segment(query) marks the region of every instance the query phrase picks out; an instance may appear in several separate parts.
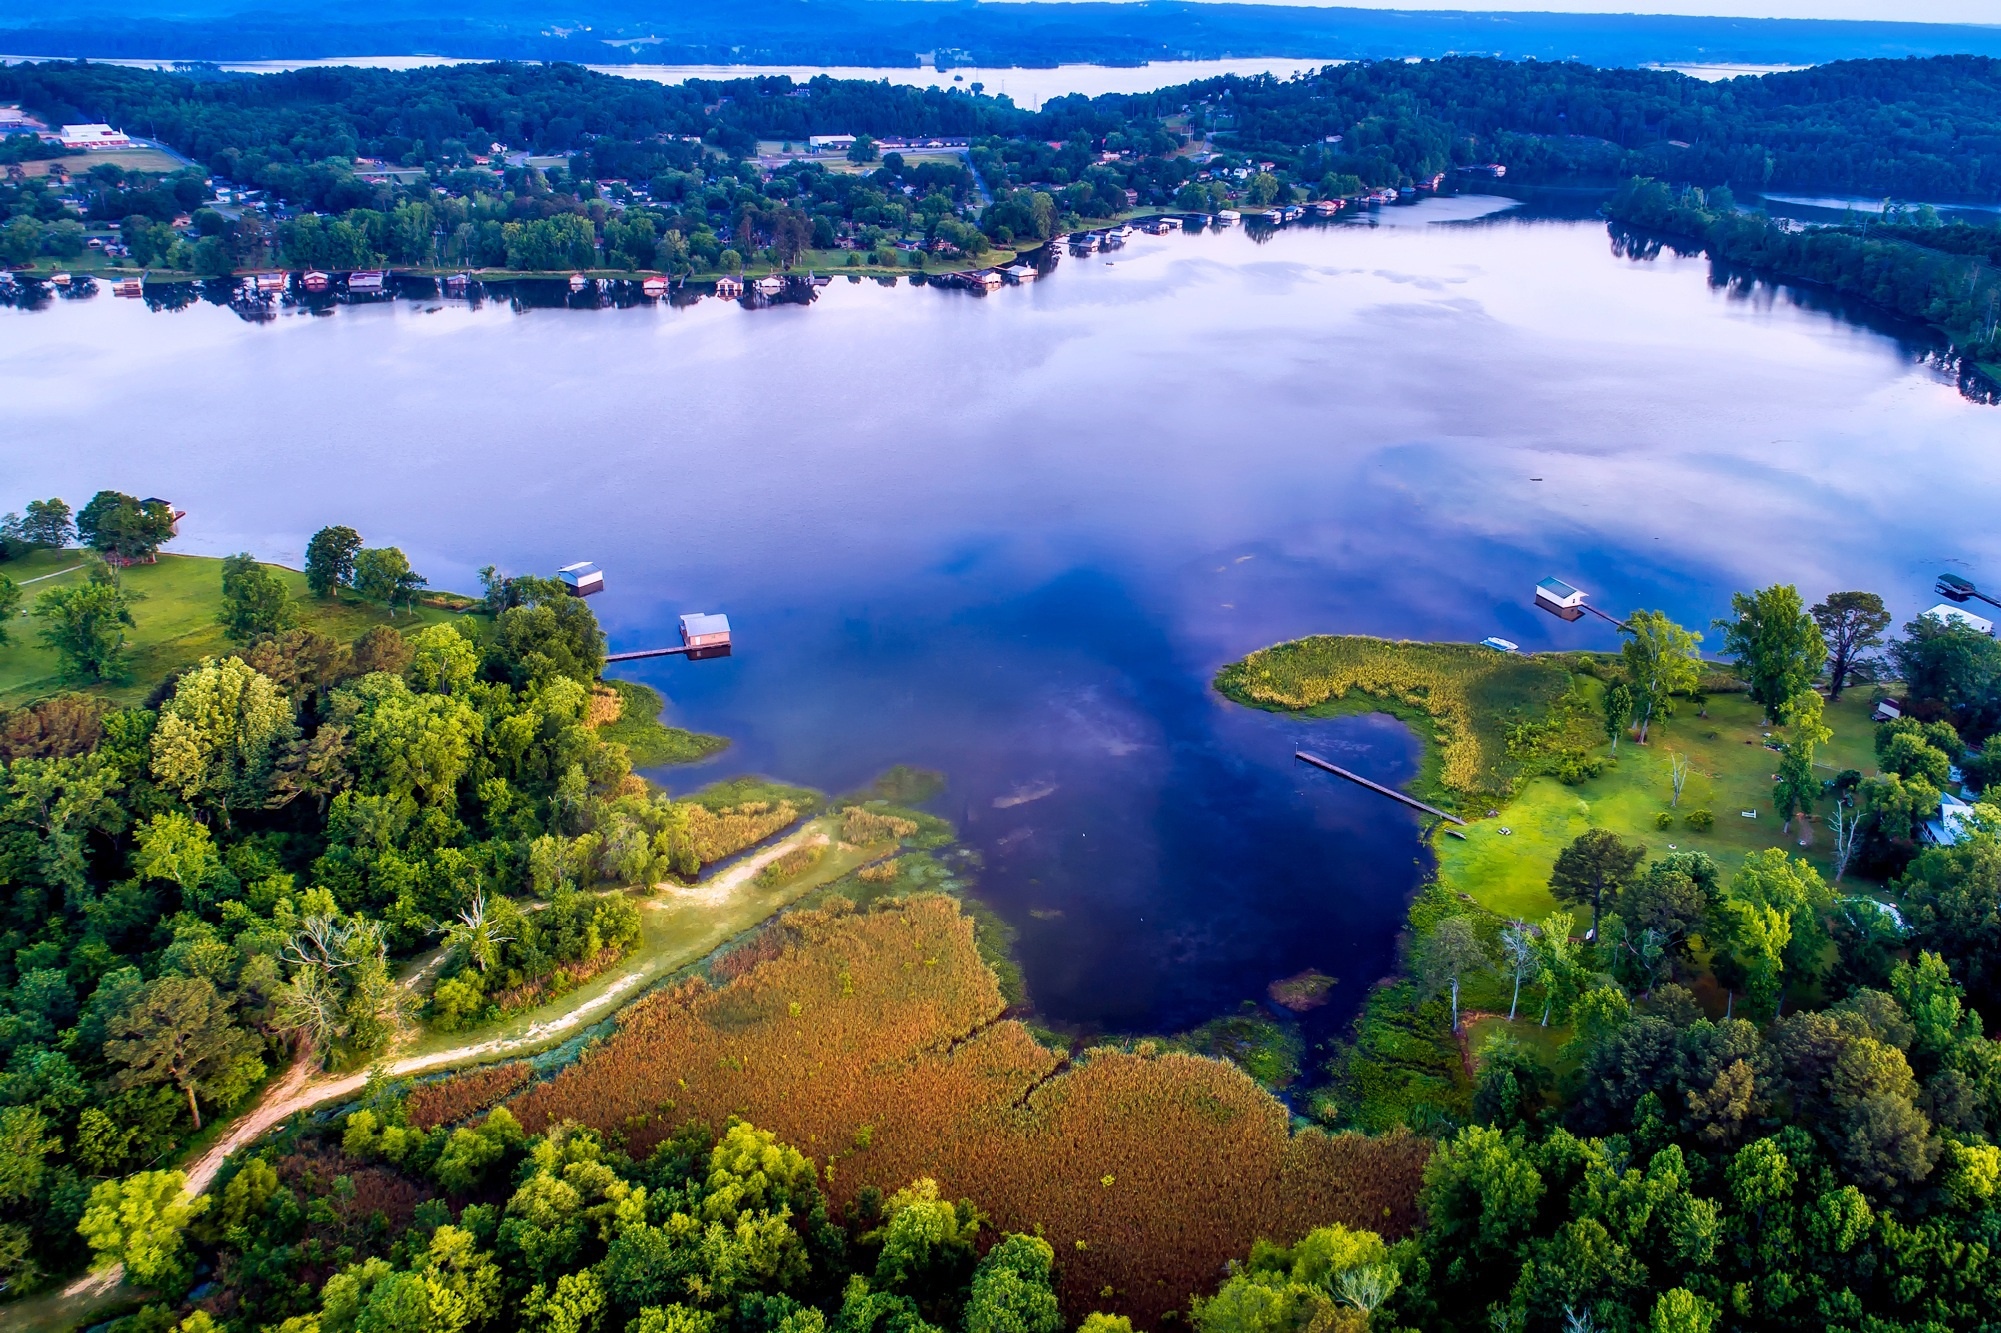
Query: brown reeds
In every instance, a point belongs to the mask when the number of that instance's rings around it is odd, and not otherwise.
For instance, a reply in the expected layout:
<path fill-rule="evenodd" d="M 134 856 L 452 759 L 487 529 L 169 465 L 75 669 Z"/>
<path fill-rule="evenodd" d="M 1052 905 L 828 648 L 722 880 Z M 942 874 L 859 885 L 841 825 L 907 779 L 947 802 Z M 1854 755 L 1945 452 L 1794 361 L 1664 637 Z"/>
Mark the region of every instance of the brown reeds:
<path fill-rule="evenodd" d="M 844 1206 L 864 1185 L 890 1191 L 923 1174 L 936 1178 L 949 1195 L 973 1198 L 1001 1230 L 1042 1231 L 1058 1249 L 1065 1302 L 1076 1316 L 1095 1308 L 1151 1320 L 1213 1287 L 1225 1264 L 1261 1236 L 1287 1242 L 1335 1220 L 1397 1236 L 1412 1227 L 1428 1142 L 1403 1134 L 1382 1138 L 1289 1131 L 1285 1108 L 1232 1066 L 1197 1056 L 1096 1050 L 1069 1066 L 1017 1022 L 1001 1020 L 1003 997 L 975 948 L 971 924 L 951 899 L 924 896 L 865 911 L 796 912 L 765 932 L 728 984 L 687 983 L 628 1008 L 616 1036 L 571 1069 L 515 1099 L 513 1110 L 532 1133 L 563 1117 L 622 1133 L 638 1155 L 691 1119 L 716 1127 L 735 1114 L 773 1131 L 822 1163 L 833 1201 Z"/>
<path fill-rule="evenodd" d="M 406 1113 L 411 1124 L 426 1130 L 441 1124 L 455 1124 L 487 1109 L 526 1084 L 532 1076 L 530 1065 L 523 1060 L 481 1067 L 442 1081 L 421 1085 L 411 1092 L 405 1101 Z"/>

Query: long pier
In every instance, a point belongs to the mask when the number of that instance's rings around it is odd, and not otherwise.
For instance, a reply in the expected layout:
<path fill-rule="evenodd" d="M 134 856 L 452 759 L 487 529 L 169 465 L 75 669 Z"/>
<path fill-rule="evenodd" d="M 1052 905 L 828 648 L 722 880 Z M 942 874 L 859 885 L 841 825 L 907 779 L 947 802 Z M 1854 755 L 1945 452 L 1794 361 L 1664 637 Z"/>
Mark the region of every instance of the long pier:
<path fill-rule="evenodd" d="M 667 647 L 637 650 L 607 654 L 604 660 L 608 663 L 682 654 L 701 651 L 698 647 L 684 645 Z M 716 648 L 722 645 L 709 645 Z"/>
<path fill-rule="evenodd" d="M 1413 808 L 1463 827 L 1467 823 L 1463 819 L 1343 768 L 1311 752 L 1301 751 L 1295 753 L 1295 758 Z"/>

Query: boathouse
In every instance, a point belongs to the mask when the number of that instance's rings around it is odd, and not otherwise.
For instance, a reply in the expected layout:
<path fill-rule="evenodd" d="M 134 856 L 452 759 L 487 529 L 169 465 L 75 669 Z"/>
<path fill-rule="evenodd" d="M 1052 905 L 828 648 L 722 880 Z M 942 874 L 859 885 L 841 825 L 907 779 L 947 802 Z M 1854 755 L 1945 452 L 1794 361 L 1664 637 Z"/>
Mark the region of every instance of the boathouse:
<path fill-rule="evenodd" d="M 603 572 L 592 562 L 584 561 L 561 567 L 557 575 L 571 595 L 577 597 L 588 597 L 604 590 Z"/>
<path fill-rule="evenodd" d="M 726 275 L 717 279 L 715 296 L 723 299 L 734 300 L 741 298 L 744 293 L 744 285 L 741 279 L 734 276 Z"/>
<path fill-rule="evenodd" d="M 691 648 L 728 647 L 731 643 L 731 631 L 727 616 L 719 613 L 696 613 L 680 616 L 681 635 L 684 645 Z"/>
<path fill-rule="evenodd" d="M 1960 625 L 1973 629 L 1982 634 L 1991 636 L 1994 631 L 1994 622 L 1957 606 L 1942 603 L 1922 613 L 1924 617 L 1948 626 Z"/>
<path fill-rule="evenodd" d="M 1584 613 L 1584 592 L 1557 578 L 1551 577 L 1538 582 L 1535 589 L 1535 601 L 1538 607 L 1568 621 L 1578 620 Z"/>

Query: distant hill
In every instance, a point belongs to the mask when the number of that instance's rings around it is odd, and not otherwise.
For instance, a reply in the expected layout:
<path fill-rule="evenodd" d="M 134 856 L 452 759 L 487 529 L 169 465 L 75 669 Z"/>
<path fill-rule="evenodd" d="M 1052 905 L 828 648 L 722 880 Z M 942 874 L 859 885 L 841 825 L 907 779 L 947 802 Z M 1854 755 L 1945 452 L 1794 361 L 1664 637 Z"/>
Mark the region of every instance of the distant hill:
<path fill-rule="evenodd" d="M 496 0 L 474 10 L 433 0 L 361 0 L 336 12 L 301 0 L 177 0 L 143 5 L 124 0 L 18 0 L 0 18 L 0 52 L 19 55 L 231 61 L 415 54 L 606 63 L 688 63 L 1045 66 L 1073 62 L 1130 65 L 1162 60 L 1269 56 L 1331 59 L 1486 54 L 1510 59 L 1577 60 L 1600 66 L 1681 63 L 1815 64 L 1840 59 L 1965 54 L 2001 55 L 2001 25 L 1708 18 L 1619 14 L 1428 12 L 1143 0 L 1139 3 L 997 3 L 992 0 L 741 0 L 721 6 L 708 0 L 565 0 Z"/>

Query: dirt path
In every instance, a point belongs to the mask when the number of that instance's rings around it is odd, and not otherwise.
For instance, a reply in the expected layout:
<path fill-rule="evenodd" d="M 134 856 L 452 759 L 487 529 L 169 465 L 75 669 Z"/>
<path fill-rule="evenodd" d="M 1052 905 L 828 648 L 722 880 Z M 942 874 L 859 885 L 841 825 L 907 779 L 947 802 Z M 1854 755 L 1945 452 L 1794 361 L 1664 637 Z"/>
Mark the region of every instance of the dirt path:
<path fill-rule="evenodd" d="M 186 1167 L 188 1193 L 192 1196 L 205 1192 L 229 1157 L 293 1115 L 361 1090 L 373 1069 L 336 1077 L 325 1076 L 309 1059 L 297 1063 L 195 1161 Z M 392 1077 L 420 1073 L 458 1064 L 524 1052 L 547 1045 L 551 1037 L 588 1025 L 619 1005 L 645 979 L 644 960 L 628 958 L 626 971 L 600 992 L 514 1036 L 477 1041 L 423 1055 L 392 1058 L 373 1067 Z M 692 885 L 658 884 L 655 891 L 675 899 L 709 905 L 721 904 L 771 862 L 797 848 L 827 844 L 828 834 L 809 824 L 785 838 L 734 863 L 711 878 Z M 442 956 L 428 961 L 403 983 L 410 987 L 434 970 Z M 662 905 L 654 899 L 641 907 Z"/>

